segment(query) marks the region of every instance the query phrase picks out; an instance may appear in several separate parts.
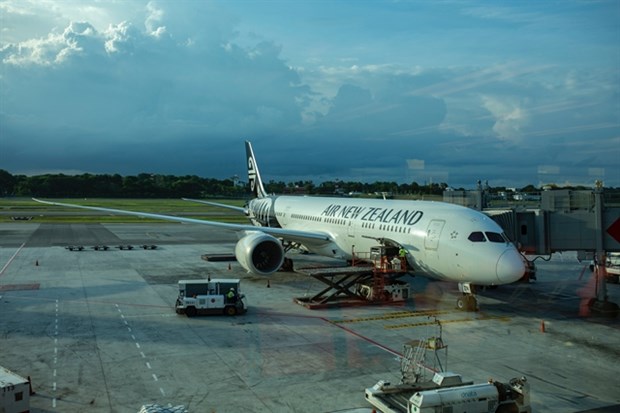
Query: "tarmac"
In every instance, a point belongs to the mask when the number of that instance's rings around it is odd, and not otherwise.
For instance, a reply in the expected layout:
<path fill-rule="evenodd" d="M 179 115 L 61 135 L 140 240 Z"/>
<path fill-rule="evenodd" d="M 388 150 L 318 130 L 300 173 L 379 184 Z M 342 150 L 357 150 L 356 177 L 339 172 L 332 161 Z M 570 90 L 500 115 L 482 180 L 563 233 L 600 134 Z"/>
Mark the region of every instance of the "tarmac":
<path fill-rule="evenodd" d="M 183 405 L 191 412 L 371 412 L 371 406 L 365 399 L 364 390 L 382 379 L 397 384 L 404 343 L 437 334 L 437 319 L 449 349 L 447 370 L 461 374 L 466 381 L 485 382 L 490 378 L 505 382 L 524 375 L 530 383 L 532 412 L 619 412 L 620 330 L 619 320 L 588 315 L 587 298 L 593 295 L 593 277 L 586 262 L 578 262 L 575 253 L 554 254 L 550 261 L 537 260 L 537 280 L 482 291 L 479 295 L 479 312 L 467 313 L 456 310 L 457 285 L 429 280 L 420 276 L 406 278 L 415 293 L 404 305 L 360 306 L 309 310 L 293 302 L 295 297 L 309 297 L 325 287 L 311 277 L 287 271 L 264 278 L 247 273 L 235 262 L 206 262 L 200 255 L 232 253 L 237 235 L 197 225 L 165 224 L 42 224 L 32 221 L 0 224 L 0 365 L 32 380 L 31 412 L 137 412 L 143 404 Z M 178 279 L 239 278 L 250 309 L 246 315 L 187 317 L 174 313 Z M 314 255 L 291 254 L 295 267 L 342 264 Z M 609 300 L 620 304 L 620 285 L 609 284 Z M 81 251 L 68 251 L 69 245 L 86 247 Z M 118 245 L 134 245 L 132 250 L 119 250 Z M 96 251 L 91 247 L 103 245 L 110 249 Z M 156 249 L 141 249 L 140 245 L 157 245 Z"/>

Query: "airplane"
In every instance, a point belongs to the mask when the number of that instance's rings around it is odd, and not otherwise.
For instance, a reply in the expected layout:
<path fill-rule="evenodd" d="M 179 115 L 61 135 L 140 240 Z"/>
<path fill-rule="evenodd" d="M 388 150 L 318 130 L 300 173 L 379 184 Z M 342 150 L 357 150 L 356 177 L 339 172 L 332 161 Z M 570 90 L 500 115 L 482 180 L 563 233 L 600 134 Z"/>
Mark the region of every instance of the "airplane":
<path fill-rule="evenodd" d="M 245 141 L 249 184 L 254 196 L 243 208 L 203 200 L 183 199 L 226 208 L 243 213 L 249 218 L 251 225 L 225 223 L 167 215 L 61 203 L 32 199 L 45 204 L 86 209 L 187 223 L 208 225 L 238 232 L 239 239 L 235 247 L 235 255 L 239 263 L 246 271 L 261 275 L 269 275 L 279 270 L 284 263 L 286 251 L 292 248 L 300 248 L 319 255 L 346 260 L 354 260 L 355 251 L 369 251 L 378 244 L 396 247 L 404 251 L 408 267 L 415 273 L 429 278 L 458 283 L 462 296 L 457 299 L 457 308 L 469 311 L 477 309 L 474 286 L 492 286 L 515 282 L 525 274 L 526 269 L 523 257 L 498 224 L 486 215 L 470 208 L 443 202 L 382 199 L 269 195 L 264 188 L 251 143 Z"/>

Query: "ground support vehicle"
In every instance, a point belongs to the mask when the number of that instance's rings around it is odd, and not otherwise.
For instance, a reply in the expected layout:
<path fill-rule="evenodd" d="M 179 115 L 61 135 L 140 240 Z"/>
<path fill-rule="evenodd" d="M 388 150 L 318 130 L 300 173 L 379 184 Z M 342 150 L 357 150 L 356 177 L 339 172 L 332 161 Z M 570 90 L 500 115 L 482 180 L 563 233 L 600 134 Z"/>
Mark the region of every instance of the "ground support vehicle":
<path fill-rule="evenodd" d="M 365 390 L 366 400 L 383 413 L 437 413 L 456 412 L 479 413 L 531 413 L 529 389 L 529 384 L 525 377 L 515 378 L 506 384 L 490 380 L 486 383 L 478 384 L 463 381 L 460 375 L 444 370 L 447 366 L 447 347 L 442 338 L 442 328 L 440 320 L 436 320 L 437 334 L 427 338 L 406 343 L 401 361 L 401 379 L 399 384 L 393 385 L 383 380 Z"/>
<path fill-rule="evenodd" d="M 620 253 L 616 252 L 608 252 L 606 258 L 605 266 L 607 281 L 618 284 L 620 277 Z"/>
<path fill-rule="evenodd" d="M 0 367 L 0 412 L 5 413 L 21 413 L 30 411 L 30 396 L 33 394 L 29 376 L 28 380 L 15 373 L 1 366 Z"/>
<path fill-rule="evenodd" d="M 175 310 L 178 314 L 184 314 L 188 317 L 192 317 L 199 314 L 225 314 L 231 316 L 244 313 L 248 310 L 245 301 L 245 297 L 240 291 L 240 279 L 208 279 L 204 280 L 178 280 L 179 294 L 176 301 Z"/>
<path fill-rule="evenodd" d="M 460 375 L 449 372 L 437 372 L 432 381 L 407 384 L 392 385 L 388 382 L 380 381 L 372 387 L 365 390 L 367 400 L 375 407 L 384 413 L 433 413 L 451 411 L 465 411 L 469 413 L 531 413 L 529 397 L 529 384 L 524 377 L 511 379 L 508 384 L 492 381 L 476 385 L 471 382 L 463 382 Z"/>

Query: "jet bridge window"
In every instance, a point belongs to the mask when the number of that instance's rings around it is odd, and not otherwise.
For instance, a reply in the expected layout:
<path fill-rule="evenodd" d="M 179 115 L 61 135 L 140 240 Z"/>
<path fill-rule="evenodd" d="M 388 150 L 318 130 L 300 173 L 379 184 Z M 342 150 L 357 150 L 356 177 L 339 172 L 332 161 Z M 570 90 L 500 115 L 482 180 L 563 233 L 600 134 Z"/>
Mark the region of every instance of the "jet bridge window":
<path fill-rule="evenodd" d="M 484 232 L 477 231 L 476 232 L 472 232 L 469 236 L 468 239 L 473 242 L 486 242 L 486 239 L 483 233 Z"/>

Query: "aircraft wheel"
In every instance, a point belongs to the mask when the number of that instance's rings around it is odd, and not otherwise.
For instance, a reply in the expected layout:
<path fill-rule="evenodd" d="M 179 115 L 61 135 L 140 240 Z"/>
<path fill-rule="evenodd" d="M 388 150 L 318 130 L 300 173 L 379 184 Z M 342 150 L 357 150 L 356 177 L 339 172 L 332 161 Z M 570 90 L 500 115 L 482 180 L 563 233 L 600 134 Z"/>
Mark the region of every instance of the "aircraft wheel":
<path fill-rule="evenodd" d="M 193 317 L 195 316 L 197 312 L 195 307 L 191 306 L 192 307 L 187 307 L 185 311 L 187 317 Z"/>
<path fill-rule="evenodd" d="M 233 316 L 237 314 L 237 308 L 233 306 L 227 306 L 224 311 L 225 311 L 225 314 L 229 316 Z"/>
<path fill-rule="evenodd" d="M 466 311 L 472 312 L 477 310 L 477 300 L 473 295 L 472 297 L 471 295 L 466 297 Z"/>
<path fill-rule="evenodd" d="M 468 295 L 464 295 L 466 296 L 460 297 L 458 298 L 456 304 L 458 309 L 462 311 L 472 312 L 477 310 L 477 300 L 474 296 Z"/>

